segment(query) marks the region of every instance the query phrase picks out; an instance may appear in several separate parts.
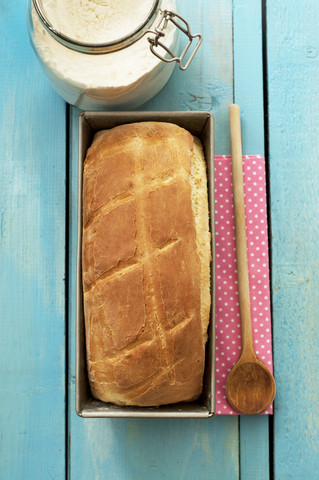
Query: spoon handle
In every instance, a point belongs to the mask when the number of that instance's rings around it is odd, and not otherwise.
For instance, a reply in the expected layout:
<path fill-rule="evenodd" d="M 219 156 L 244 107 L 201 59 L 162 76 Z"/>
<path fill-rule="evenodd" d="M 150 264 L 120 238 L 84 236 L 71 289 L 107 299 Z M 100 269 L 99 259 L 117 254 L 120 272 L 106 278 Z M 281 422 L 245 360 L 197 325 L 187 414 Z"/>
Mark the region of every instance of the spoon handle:
<path fill-rule="evenodd" d="M 241 327 L 241 336 L 242 348 L 241 357 L 255 356 L 252 333 L 249 285 L 246 232 L 245 218 L 244 195 L 243 173 L 242 160 L 241 127 L 240 122 L 240 110 L 238 106 L 234 104 L 229 106 L 229 115 L 232 163 L 233 193 L 234 208 L 237 269 L 239 298 Z"/>

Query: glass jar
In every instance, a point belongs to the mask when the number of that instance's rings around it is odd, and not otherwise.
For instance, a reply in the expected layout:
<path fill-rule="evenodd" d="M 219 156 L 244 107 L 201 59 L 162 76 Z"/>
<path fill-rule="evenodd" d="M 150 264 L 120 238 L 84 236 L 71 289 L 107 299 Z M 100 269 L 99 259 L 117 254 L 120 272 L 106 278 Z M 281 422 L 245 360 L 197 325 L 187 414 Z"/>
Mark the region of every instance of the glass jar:
<path fill-rule="evenodd" d="M 175 12 L 175 0 L 28 0 L 28 29 L 32 45 L 41 64 L 53 88 L 67 102 L 83 110 L 114 109 L 133 109 L 148 101 L 160 91 L 169 79 L 177 62 L 182 70 L 187 69 L 201 42 L 201 34 L 192 35 L 188 23 Z M 187 43 L 181 55 L 176 57 L 178 45 L 178 35 L 180 31 L 187 37 Z M 188 61 L 183 65 L 187 55 Z"/>

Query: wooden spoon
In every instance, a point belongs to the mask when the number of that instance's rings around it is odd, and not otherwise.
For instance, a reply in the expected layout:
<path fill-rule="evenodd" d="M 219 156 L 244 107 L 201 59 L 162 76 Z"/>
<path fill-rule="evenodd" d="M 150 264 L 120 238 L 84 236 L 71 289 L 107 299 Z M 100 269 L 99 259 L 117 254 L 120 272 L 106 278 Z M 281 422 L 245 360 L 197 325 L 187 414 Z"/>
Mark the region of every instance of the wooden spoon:
<path fill-rule="evenodd" d="M 249 281 L 246 236 L 243 180 L 241 134 L 240 119 L 240 111 L 238 105 L 230 105 L 229 110 L 232 164 L 233 188 L 236 244 L 237 258 L 237 266 L 240 312 L 241 326 L 241 340 L 242 344 L 241 355 L 229 374 L 226 384 L 226 394 L 229 404 L 237 411 L 244 414 L 258 414 L 267 409 L 274 399 L 276 387 L 273 376 L 269 370 L 257 356 L 254 349 L 252 332 L 249 287 Z"/>

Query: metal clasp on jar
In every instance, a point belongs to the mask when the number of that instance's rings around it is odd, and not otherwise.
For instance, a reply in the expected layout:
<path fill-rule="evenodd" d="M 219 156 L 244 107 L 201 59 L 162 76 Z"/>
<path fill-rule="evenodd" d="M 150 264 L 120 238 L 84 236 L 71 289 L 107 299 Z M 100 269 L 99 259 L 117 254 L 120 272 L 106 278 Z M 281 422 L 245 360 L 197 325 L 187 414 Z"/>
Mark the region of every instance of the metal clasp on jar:
<path fill-rule="evenodd" d="M 161 18 L 156 28 L 155 26 L 155 31 L 149 30 L 146 32 L 151 33 L 156 36 L 147 38 L 150 43 L 150 49 L 154 55 L 163 61 L 169 63 L 175 61 L 177 62 L 181 70 L 186 70 L 190 64 L 202 42 L 202 34 L 192 34 L 188 23 L 184 18 L 177 14 L 168 10 L 160 10 Z M 160 39 L 165 37 L 165 31 L 169 22 L 171 22 L 188 37 L 188 42 L 180 56 L 176 56 Z M 182 63 L 192 44 L 195 38 L 197 42 L 184 66 Z M 156 50 L 158 47 L 162 48 L 171 58 L 164 57 Z M 182 23 L 180 23 L 175 19 L 179 19 Z"/>

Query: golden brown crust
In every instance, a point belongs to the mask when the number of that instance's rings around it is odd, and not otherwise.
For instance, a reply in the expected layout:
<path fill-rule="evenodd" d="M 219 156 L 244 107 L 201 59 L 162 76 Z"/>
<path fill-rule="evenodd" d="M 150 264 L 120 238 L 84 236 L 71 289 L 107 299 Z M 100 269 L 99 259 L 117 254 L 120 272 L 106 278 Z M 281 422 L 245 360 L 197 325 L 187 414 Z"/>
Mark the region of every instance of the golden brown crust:
<path fill-rule="evenodd" d="M 84 305 L 89 379 L 93 395 L 103 401 L 129 405 L 148 406 L 194 400 L 201 394 L 205 357 L 204 346 L 208 320 L 201 319 L 202 261 L 198 251 L 198 242 L 191 195 L 190 177 L 194 138 L 185 130 L 173 124 L 153 122 L 143 122 L 124 125 L 97 133 L 84 163 L 83 186 L 83 234 L 82 257 Z"/>

